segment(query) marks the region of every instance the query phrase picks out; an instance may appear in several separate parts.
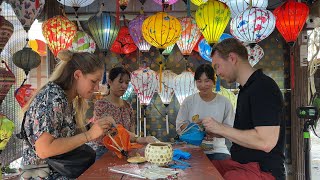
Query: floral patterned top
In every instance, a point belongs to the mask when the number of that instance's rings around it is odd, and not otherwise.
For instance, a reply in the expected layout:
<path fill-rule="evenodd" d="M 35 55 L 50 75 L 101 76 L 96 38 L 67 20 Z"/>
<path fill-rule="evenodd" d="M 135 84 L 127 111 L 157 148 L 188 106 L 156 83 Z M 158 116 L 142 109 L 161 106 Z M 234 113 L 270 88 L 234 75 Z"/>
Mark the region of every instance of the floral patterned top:
<path fill-rule="evenodd" d="M 38 157 L 33 149 L 36 140 L 45 132 L 50 133 L 54 138 L 58 138 L 74 136 L 76 133 L 76 124 L 74 116 L 75 113 L 72 107 L 68 105 L 68 101 L 64 91 L 61 87 L 56 84 L 52 82 L 50 82 L 42 88 L 30 105 L 30 108 L 26 112 L 26 117 L 24 127 L 29 141 L 33 147 L 29 147 L 25 141 L 23 150 L 22 163 L 23 165 L 27 165 L 34 164 L 32 165 L 45 164 L 47 160 L 43 160 Z M 51 173 L 51 175 L 55 175 L 55 179 L 68 179 L 64 177 L 57 177 L 56 174 L 58 173 Z"/>
<path fill-rule="evenodd" d="M 112 116 L 116 123 L 119 124 L 123 125 L 126 129 L 130 131 L 130 129 L 136 125 L 133 114 L 133 109 L 131 105 L 125 101 L 125 106 L 119 107 L 113 104 L 109 101 L 106 99 L 102 99 L 97 101 L 96 101 L 94 105 L 94 110 L 95 118 L 97 119 L 102 118 L 108 116 Z M 95 141 L 90 143 L 90 146 L 95 150 L 97 150 L 98 146 L 105 146 L 101 143 L 103 138 L 99 138 Z"/>

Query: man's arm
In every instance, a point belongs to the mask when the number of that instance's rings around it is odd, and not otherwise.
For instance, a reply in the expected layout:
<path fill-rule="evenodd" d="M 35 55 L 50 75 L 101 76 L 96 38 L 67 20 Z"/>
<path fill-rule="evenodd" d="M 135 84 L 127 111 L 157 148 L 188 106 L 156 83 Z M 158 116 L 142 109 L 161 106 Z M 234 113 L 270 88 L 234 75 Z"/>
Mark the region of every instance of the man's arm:
<path fill-rule="evenodd" d="M 280 127 L 281 126 L 263 126 L 255 127 L 254 129 L 250 130 L 239 130 L 220 123 L 210 118 L 205 118 L 202 122 L 208 132 L 220 135 L 230 140 L 235 143 L 247 148 L 261 150 L 268 153 L 269 152 L 276 146 L 279 137 Z"/>

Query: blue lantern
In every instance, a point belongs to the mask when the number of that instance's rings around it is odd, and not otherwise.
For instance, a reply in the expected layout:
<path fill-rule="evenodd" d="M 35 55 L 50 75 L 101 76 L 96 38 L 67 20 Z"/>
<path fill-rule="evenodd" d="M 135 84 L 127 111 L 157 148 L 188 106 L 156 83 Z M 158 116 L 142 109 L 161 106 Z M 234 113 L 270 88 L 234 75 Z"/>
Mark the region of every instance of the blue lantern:
<path fill-rule="evenodd" d="M 212 62 L 211 55 L 212 48 L 211 47 L 205 39 L 204 37 L 200 42 L 198 46 L 200 56 L 205 60 L 211 62 Z M 219 41 L 220 42 L 225 39 L 229 38 L 233 38 L 234 37 L 229 34 L 225 33 L 223 33 L 220 38 Z"/>

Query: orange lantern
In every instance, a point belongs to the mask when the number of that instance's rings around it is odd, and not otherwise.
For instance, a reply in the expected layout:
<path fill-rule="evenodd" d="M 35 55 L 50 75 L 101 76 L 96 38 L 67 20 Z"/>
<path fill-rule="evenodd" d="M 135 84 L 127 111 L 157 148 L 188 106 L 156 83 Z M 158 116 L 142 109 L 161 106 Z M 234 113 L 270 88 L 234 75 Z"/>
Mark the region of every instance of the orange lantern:
<path fill-rule="evenodd" d="M 29 40 L 29 45 L 32 49 L 32 50 L 36 52 L 41 56 L 46 56 L 47 54 L 46 47 L 46 43 L 40 40 L 36 39 L 34 40 Z"/>
<path fill-rule="evenodd" d="M 56 57 L 59 51 L 62 50 L 69 48 L 72 44 L 73 39 L 76 34 L 77 28 L 77 26 L 67 18 L 63 16 L 59 15 L 45 21 L 42 26 L 42 30 L 44 37 L 48 43 L 48 45 L 51 51 L 54 55 Z"/>

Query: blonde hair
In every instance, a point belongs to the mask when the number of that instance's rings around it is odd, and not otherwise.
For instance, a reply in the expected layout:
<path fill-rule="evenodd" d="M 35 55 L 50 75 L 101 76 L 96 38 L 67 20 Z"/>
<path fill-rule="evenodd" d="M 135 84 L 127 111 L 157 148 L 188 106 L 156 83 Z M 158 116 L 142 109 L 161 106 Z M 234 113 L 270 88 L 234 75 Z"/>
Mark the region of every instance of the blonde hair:
<path fill-rule="evenodd" d="M 31 103 L 35 97 L 49 82 L 53 82 L 60 86 L 64 91 L 70 90 L 73 86 L 74 81 L 74 77 L 73 75 L 76 70 L 80 70 L 84 75 L 96 72 L 98 70 L 102 70 L 104 66 L 103 67 L 103 62 L 99 60 L 96 56 L 90 53 L 85 52 L 79 53 L 73 53 L 68 50 L 61 50 L 58 54 L 57 58 L 61 60 L 60 61 L 52 73 L 49 79 L 47 83 L 44 84 L 34 95 L 29 101 L 27 105 L 25 106 L 23 110 L 26 111 L 29 109 Z M 88 104 L 86 100 L 81 97 L 77 96 L 73 101 L 73 106 L 76 112 L 76 120 L 77 128 L 85 132 L 85 127 L 86 121 L 85 123 L 86 112 L 88 109 Z"/>

